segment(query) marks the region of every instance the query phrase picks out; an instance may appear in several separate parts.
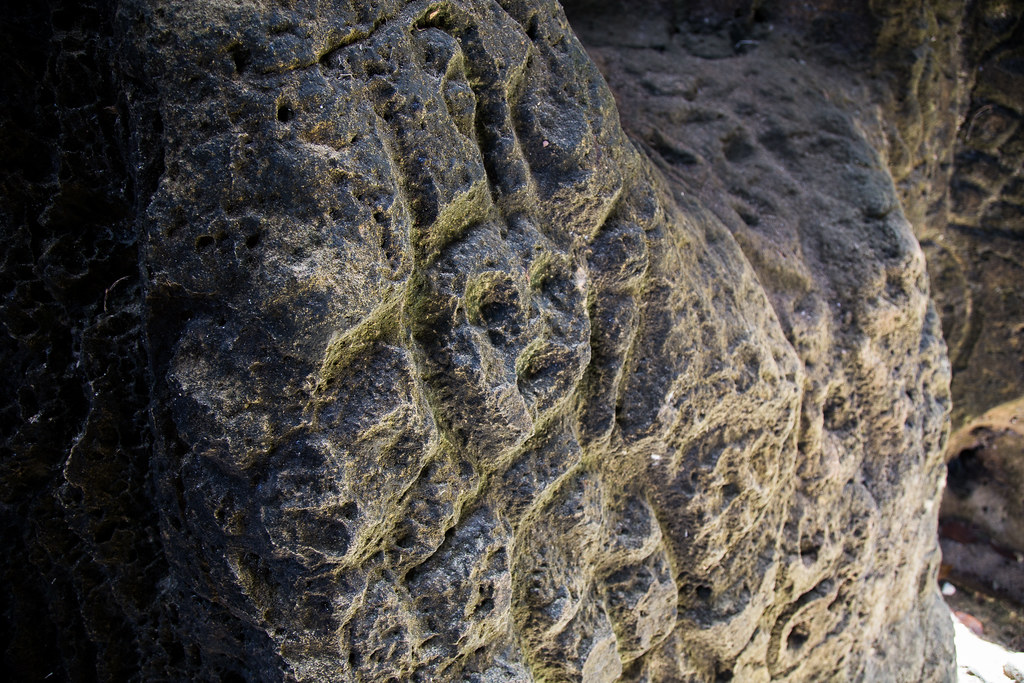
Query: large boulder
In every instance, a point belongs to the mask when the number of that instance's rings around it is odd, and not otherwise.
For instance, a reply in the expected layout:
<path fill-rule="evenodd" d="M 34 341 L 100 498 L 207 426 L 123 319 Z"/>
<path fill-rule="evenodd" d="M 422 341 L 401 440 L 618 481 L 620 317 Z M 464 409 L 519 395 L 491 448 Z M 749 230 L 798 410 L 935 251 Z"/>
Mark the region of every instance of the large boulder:
<path fill-rule="evenodd" d="M 553 0 L 227 3 L 127 0 L 9 10 L 4 122 L 3 356 L 14 378 L 3 390 L 4 664 L 16 678 L 290 680 L 952 680 L 952 629 L 935 587 L 937 516 L 949 409 L 949 369 L 921 253 L 884 157 L 881 127 L 828 68 L 771 36 L 677 30 L 652 11 L 579 28 L 617 90 L 619 105 Z"/>

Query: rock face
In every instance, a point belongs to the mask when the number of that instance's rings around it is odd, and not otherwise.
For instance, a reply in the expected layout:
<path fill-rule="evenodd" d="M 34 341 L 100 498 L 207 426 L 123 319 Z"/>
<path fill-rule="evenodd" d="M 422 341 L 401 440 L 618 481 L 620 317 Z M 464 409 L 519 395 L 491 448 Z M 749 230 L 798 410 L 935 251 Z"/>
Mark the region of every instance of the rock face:
<path fill-rule="evenodd" d="M 823 66 L 806 65 L 770 37 L 672 31 L 656 12 L 579 28 L 617 90 L 620 108 L 556 2 L 540 0 L 306 3 L 128 0 L 81 11 L 60 3 L 11 16 L 5 116 L 3 354 L 15 380 L 3 388 L 4 665 L 20 679 L 187 680 L 952 680 L 952 631 L 936 589 L 936 523 L 949 404 L 949 369 L 919 247 L 882 155 L 882 129 Z M 570 14 L 609 18 L 593 3 Z M 639 138 L 626 138 L 619 111 Z"/>
<path fill-rule="evenodd" d="M 949 462 L 947 489 L 940 512 L 943 560 L 950 578 L 985 594 L 994 595 L 1020 605 L 1024 589 L 1024 500 L 1021 496 L 1024 482 L 1024 399 L 991 410 L 965 427 L 951 440 L 948 451 L 957 455 Z"/>
<path fill-rule="evenodd" d="M 1024 198 L 1021 194 L 1024 149 L 1024 2 L 975 2 L 965 9 L 937 3 L 932 20 L 919 22 L 897 21 L 905 29 L 903 41 L 936 47 L 914 51 L 896 77 L 908 86 L 894 91 L 909 93 L 905 101 L 890 103 L 890 149 L 916 150 L 909 154 L 892 152 L 890 165 L 928 260 L 932 287 L 952 365 L 952 420 L 954 432 L 946 451 L 950 474 L 941 512 L 942 557 L 950 579 L 981 593 L 1010 601 L 1009 614 L 1023 606 L 1024 578 L 1019 560 L 1024 554 L 1020 504 L 1024 481 L 1024 369 Z M 960 608 L 986 611 L 987 599 L 972 604 L 958 601 Z M 1020 633 L 1019 617 L 1009 618 L 1010 633 Z M 888 49 L 889 59 L 900 63 L 899 50 Z M 960 28 L 959 41 L 944 40 Z M 961 47 L 951 52 L 944 44 Z"/>
<path fill-rule="evenodd" d="M 854 507 L 845 519 L 834 514 L 861 496 L 886 519 L 908 515 L 908 500 L 935 486 L 942 476 L 930 454 L 942 446 L 941 415 L 947 402 L 936 316 L 920 293 L 924 290 L 923 260 L 904 217 L 884 160 L 879 154 L 880 126 L 858 111 L 857 98 L 869 99 L 870 86 L 856 83 L 856 71 L 807 64 L 808 46 L 796 36 L 775 37 L 767 25 L 754 23 L 746 37 L 725 31 L 674 33 L 659 10 L 625 30 L 609 14 L 593 13 L 580 17 L 575 25 L 617 94 L 623 119 L 669 178 L 677 197 L 698 197 L 727 225 L 755 270 L 804 369 L 794 517 L 787 527 L 803 565 L 783 573 L 807 581 L 803 601 L 818 624 L 829 623 L 824 611 L 837 595 L 822 592 L 858 551 L 869 564 L 884 555 L 896 564 L 922 562 L 928 541 L 911 539 L 925 530 L 882 526 L 865 547 L 842 549 L 837 529 L 856 529 L 863 515 Z M 887 676 L 878 670 L 836 667 L 851 646 L 840 637 L 819 639 L 811 652 L 828 653 L 820 662 L 808 655 L 802 637 L 817 628 L 796 618 L 780 666 L 769 651 L 767 662 L 772 676 L 791 675 L 801 680 Z M 866 604 L 894 604 L 896 593 L 855 578 L 838 592 L 854 588 Z M 921 662 L 895 661 L 901 655 L 891 652 L 881 671 L 921 671 Z M 913 470 L 925 476 L 903 494 L 894 496 L 891 487 Z M 847 624 L 858 618 L 868 625 L 875 616 L 843 614 Z M 917 547 L 898 561 L 893 550 Z M 933 512 L 935 500 L 915 503 Z M 920 623 L 902 626 L 920 634 Z M 897 444 L 893 457 L 881 455 Z"/>
<path fill-rule="evenodd" d="M 970 29 L 966 56 L 969 78 L 963 89 L 968 100 L 955 144 L 947 219 L 927 225 L 920 238 L 927 253 L 953 369 L 953 428 L 959 429 L 995 407 L 1024 399 L 1024 229 L 1024 3 L 979 3 L 968 17 Z M 1024 464 L 1024 450 L 1018 456 Z"/>

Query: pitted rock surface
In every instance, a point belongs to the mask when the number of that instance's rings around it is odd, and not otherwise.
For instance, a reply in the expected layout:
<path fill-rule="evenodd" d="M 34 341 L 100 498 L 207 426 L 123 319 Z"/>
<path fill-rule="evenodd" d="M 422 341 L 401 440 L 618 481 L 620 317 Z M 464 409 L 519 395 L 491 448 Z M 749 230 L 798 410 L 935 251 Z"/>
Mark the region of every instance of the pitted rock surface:
<path fill-rule="evenodd" d="M 260 18 L 312 32 L 295 51 L 265 56 L 246 46 L 230 15 L 177 48 L 198 66 L 168 75 L 166 108 L 164 131 L 177 145 L 148 211 L 149 304 L 154 312 L 187 299 L 189 315 L 153 340 L 155 356 L 168 359 L 159 395 L 165 498 L 184 490 L 185 504 L 164 519 L 183 563 L 182 590 L 222 602 L 271 635 L 298 679 L 339 675 L 368 680 L 492 677 L 612 680 L 687 623 L 708 644 L 747 638 L 776 591 L 779 537 L 796 472 L 795 443 L 802 374 L 767 301 L 735 243 L 712 218 L 688 219 L 624 138 L 609 94 L 555 6 L 410 4 L 339 38 L 305 18 Z M 201 127 L 193 117 L 195 92 L 215 92 L 222 117 Z M 696 666 L 707 668 L 736 653 L 711 651 Z M 231 51 L 245 50 L 251 61 L 240 74 Z"/>
<path fill-rule="evenodd" d="M 871 128 L 848 102 L 830 100 L 827 69 L 772 70 L 792 58 L 772 42 L 719 61 L 715 36 L 687 48 L 596 42 L 581 29 L 620 97 L 619 105 L 556 2 L 540 0 L 306 3 L 126 0 L 81 19 L 61 8 L 17 25 L 47 26 L 39 71 L 16 74 L 22 105 L 55 114 L 66 130 L 47 139 L 48 119 L 17 118 L 21 176 L 3 176 L 14 208 L 5 210 L 5 348 L 23 378 L 4 394 L 3 537 L 15 551 L 4 567 L 5 664 L 21 678 L 372 681 L 952 680 L 951 631 L 935 588 L 937 506 L 949 405 L 947 364 L 920 251 Z M 68 396 L 36 396 L 51 377 Z M 92 153 L 112 168 L 79 167 Z"/>
<path fill-rule="evenodd" d="M 731 37 L 710 35 L 696 50 L 685 34 L 674 35 L 659 13 L 630 33 L 603 15 L 582 15 L 575 26 L 616 93 L 623 119 L 668 178 L 681 204 L 702 200 L 729 229 L 754 268 L 801 366 L 802 396 L 794 457 L 798 465 L 781 545 L 795 562 L 780 567 L 775 595 L 788 591 L 790 607 L 780 614 L 766 608 L 758 630 L 770 633 L 765 651 L 753 639 L 739 655 L 733 674 L 756 681 L 766 662 L 770 676 L 797 680 L 884 678 L 887 671 L 916 671 L 919 678 L 947 675 L 927 664 L 944 656 L 942 608 L 930 583 L 920 582 L 939 562 L 930 530 L 885 523 L 916 507 L 918 518 L 933 516 L 943 475 L 941 452 L 949 400 L 947 367 L 936 314 L 928 301 L 924 259 L 902 210 L 888 169 L 872 143 L 880 134 L 857 116 L 857 105 L 848 99 L 851 83 L 830 81 L 830 70 L 806 61 L 791 39 L 775 38 L 765 25 L 740 47 Z M 881 623 L 899 611 L 904 618 L 888 627 L 891 638 L 922 641 L 919 647 L 895 652 L 881 645 L 878 657 L 853 657 L 840 625 Z M 896 582 L 880 583 L 854 567 L 879 563 L 911 569 Z M 853 614 L 833 611 L 857 594 L 864 608 Z M 915 606 L 896 596 L 917 594 Z M 918 473 L 913 484 L 905 478 L 911 468 Z M 707 56 L 715 40 L 722 52 Z M 871 612 L 884 604 L 888 615 Z"/>
<path fill-rule="evenodd" d="M 935 221 L 927 221 L 919 236 L 925 249 L 953 369 L 953 428 L 958 431 L 1000 405 L 1007 409 L 1024 396 L 1024 245 L 1024 77 L 1024 3 L 982 2 L 973 7 L 964 20 L 967 27 L 962 94 L 965 102 L 950 161 L 948 201 L 937 204 L 945 210 Z M 1016 457 L 1024 463 L 1024 450 Z"/>

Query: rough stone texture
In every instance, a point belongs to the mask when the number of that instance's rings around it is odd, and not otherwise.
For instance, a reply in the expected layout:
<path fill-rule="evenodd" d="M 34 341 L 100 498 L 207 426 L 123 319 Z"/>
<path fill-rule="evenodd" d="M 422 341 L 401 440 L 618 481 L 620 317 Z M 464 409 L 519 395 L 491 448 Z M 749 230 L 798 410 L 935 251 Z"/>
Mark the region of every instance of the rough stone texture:
<path fill-rule="evenodd" d="M 1024 32 L 1024 2 L 978 2 L 966 16 L 965 81 L 961 88 L 968 99 L 954 145 L 945 145 L 956 153 L 951 162 L 950 196 L 934 221 L 924 221 L 919 235 L 927 254 L 953 370 L 953 428 L 960 429 L 992 408 L 1024 398 L 1024 195 Z"/>
<path fill-rule="evenodd" d="M 923 127 L 894 107 L 892 139 L 917 151 L 918 166 L 892 167 L 928 260 L 932 286 L 952 364 L 953 435 L 948 446 L 949 484 L 941 511 L 944 561 L 950 580 L 1011 602 L 1007 610 L 1024 608 L 1024 572 L 1019 560 L 1023 551 L 1020 502 L 1024 491 L 1024 441 L 1020 425 L 1024 386 L 1024 202 L 1021 196 L 1024 134 L 1024 2 L 982 2 L 970 3 L 959 15 L 936 10 L 942 21 L 922 22 L 922 28 L 939 37 L 962 26 L 961 51 L 951 56 L 941 47 L 913 53 L 906 74 L 922 73 L 913 83 L 910 110 L 930 112 L 933 122 L 922 116 Z M 1005 619 L 1011 630 L 1020 631 L 1020 618 Z M 971 607 L 987 613 L 985 600 Z"/>
<path fill-rule="evenodd" d="M 949 452 L 958 454 L 949 463 L 947 487 L 940 512 L 944 571 L 952 581 L 1010 601 L 1010 609 L 1020 609 L 1024 587 L 1024 501 L 1021 495 L 1024 486 L 1024 399 L 994 408 L 958 432 L 949 445 Z"/>
<path fill-rule="evenodd" d="M 795 42 L 717 25 L 674 33 L 659 9 L 578 27 L 609 74 L 636 143 L 624 134 L 612 94 L 555 3 L 541 0 L 311 3 L 126 0 L 12 10 L 1 56 L 20 68 L 4 71 L 3 356 L 15 380 L 3 388 L 3 667 L 17 679 L 126 680 L 952 680 L 952 633 L 936 589 L 936 519 L 949 406 L 948 367 L 920 250 L 890 177 L 883 117 L 867 116 L 855 93 L 873 87 L 830 75 L 836 58 L 791 54 Z M 862 7 L 855 53 L 878 27 Z M 592 3 L 568 6 L 574 18 L 606 14 Z"/>
<path fill-rule="evenodd" d="M 798 617 L 782 634 L 790 638 L 782 657 L 767 660 L 773 677 L 787 673 L 800 680 L 888 675 L 843 660 L 851 645 L 819 635 L 826 607 L 836 598 L 834 577 L 855 553 L 907 567 L 928 560 L 926 533 L 898 527 L 872 529 L 867 544 L 854 551 L 833 528 L 855 528 L 862 519 L 857 492 L 885 519 L 907 515 L 908 504 L 932 509 L 936 500 L 920 501 L 919 491 L 933 488 L 942 478 L 941 462 L 929 455 L 942 447 L 941 413 L 949 398 L 942 387 L 942 345 L 938 338 L 937 318 L 924 297 L 924 264 L 877 146 L 881 136 L 871 121 L 851 115 L 859 108 L 852 98 L 870 92 L 865 85 L 857 93 L 850 72 L 814 65 L 815 52 L 795 35 L 779 36 L 763 22 L 755 22 L 745 39 L 726 29 L 708 30 L 698 43 L 689 32 L 676 33 L 656 14 L 626 30 L 610 15 L 585 15 L 575 25 L 618 96 L 622 117 L 669 176 L 682 202 L 696 195 L 729 227 L 756 271 L 804 368 L 797 494 L 789 533 L 803 567 L 786 571 L 811 588 L 796 603 L 816 618 L 803 627 Z M 848 577 L 838 592 L 855 591 L 867 605 L 897 604 L 893 586 L 873 585 L 871 578 Z M 889 653 L 881 671 L 922 671 L 921 648 Z M 913 467 L 925 480 L 894 496 L 893 487 Z M 869 630 L 873 615 L 866 611 L 841 618 Z M 835 511 L 853 503 L 849 521 L 836 518 Z M 933 600 L 931 586 L 921 584 L 921 601 Z M 906 361 L 914 357 L 929 359 L 923 367 Z M 920 635 L 920 623 L 903 626 Z M 884 453 L 898 443 L 890 461 Z M 902 556 L 897 548 L 918 548 Z M 743 669 L 743 679 L 757 675 Z M 923 659 L 940 657 L 927 651 Z"/>

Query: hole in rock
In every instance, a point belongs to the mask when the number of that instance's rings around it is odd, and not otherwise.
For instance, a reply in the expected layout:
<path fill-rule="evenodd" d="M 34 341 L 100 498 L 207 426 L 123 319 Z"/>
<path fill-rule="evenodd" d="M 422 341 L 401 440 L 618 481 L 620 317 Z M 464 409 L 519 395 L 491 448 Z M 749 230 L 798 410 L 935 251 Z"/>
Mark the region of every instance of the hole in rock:
<path fill-rule="evenodd" d="M 399 548 L 406 550 L 413 548 L 416 544 L 416 538 L 414 534 L 408 531 L 403 531 L 398 537 L 395 542 L 395 545 Z"/>
<path fill-rule="evenodd" d="M 734 209 L 746 225 L 753 227 L 760 225 L 760 219 L 758 215 L 744 207 L 740 206 L 736 206 Z"/>
<path fill-rule="evenodd" d="M 539 34 L 539 24 L 536 14 L 530 18 L 530 20 L 526 30 L 527 36 L 530 40 L 536 42 Z M 566 5 L 570 3 L 562 3 Z"/>
<path fill-rule="evenodd" d="M 427 570 L 423 565 L 417 565 L 410 568 L 406 573 L 404 577 L 404 582 L 408 585 L 417 583 L 422 576 Z"/>
<path fill-rule="evenodd" d="M 277 116 L 278 121 L 285 123 L 291 120 L 294 116 L 294 112 L 290 105 L 286 103 L 282 103 L 278 105 Z"/>
<path fill-rule="evenodd" d="M 787 639 L 787 648 L 791 651 L 796 651 L 802 648 L 808 639 L 808 633 L 803 625 L 798 626 L 793 628 Z"/>
<path fill-rule="evenodd" d="M 987 475 L 987 471 L 982 460 L 978 455 L 979 447 L 964 449 L 947 464 L 947 489 L 953 494 L 961 498 L 969 496 L 977 483 Z"/>
<path fill-rule="evenodd" d="M 800 545 L 800 554 L 806 565 L 807 564 L 813 564 L 817 562 L 820 545 L 811 541 L 806 541 Z"/>
<path fill-rule="evenodd" d="M 474 618 L 488 614 L 493 611 L 495 604 L 493 597 L 494 591 L 494 587 L 490 584 L 485 584 L 480 590 L 480 599 L 473 611 Z"/>
<path fill-rule="evenodd" d="M 236 45 L 230 49 L 230 54 L 235 67 L 236 73 L 240 74 L 246 70 L 251 61 L 251 52 L 240 45 Z"/>

